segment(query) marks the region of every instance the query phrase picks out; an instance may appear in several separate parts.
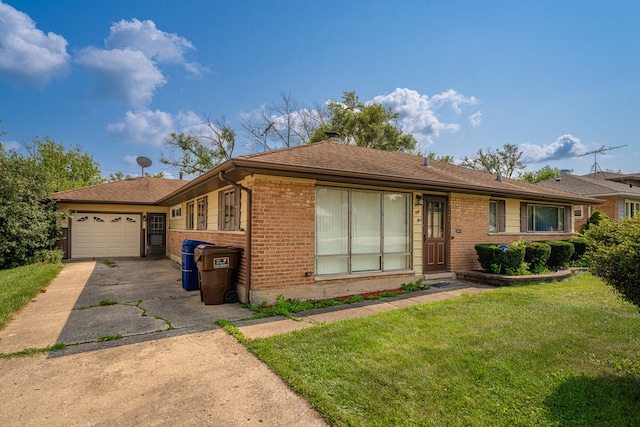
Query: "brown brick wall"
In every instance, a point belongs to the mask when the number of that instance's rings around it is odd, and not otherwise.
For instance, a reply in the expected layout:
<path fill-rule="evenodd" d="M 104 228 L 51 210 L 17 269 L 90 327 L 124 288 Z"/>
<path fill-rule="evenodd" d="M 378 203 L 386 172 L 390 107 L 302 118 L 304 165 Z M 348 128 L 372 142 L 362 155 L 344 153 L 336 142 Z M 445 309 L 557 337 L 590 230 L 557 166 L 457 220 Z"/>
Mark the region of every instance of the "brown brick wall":
<path fill-rule="evenodd" d="M 296 181 L 271 177 L 256 177 L 247 180 L 247 185 L 253 189 L 252 258 L 252 290 L 260 290 L 313 284 L 315 244 L 315 183 L 308 181 Z M 311 272 L 311 276 L 306 276 L 305 272 Z"/>
<path fill-rule="evenodd" d="M 593 213 L 594 211 L 599 210 L 604 212 L 608 216 L 612 219 L 617 220 L 619 215 L 618 210 L 619 204 L 618 206 L 619 200 L 615 198 L 607 198 L 603 200 L 604 203 L 596 205 L 585 205 L 583 209 L 583 219 L 575 219 L 575 230 L 579 231 L 581 226 L 585 224 L 588 219 L 590 215 L 589 212 Z"/>
<path fill-rule="evenodd" d="M 522 238 L 527 241 L 540 240 L 561 240 L 571 238 L 573 233 L 492 233 L 488 233 L 489 218 L 488 197 L 456 194 L 451 194 L 449 199 L 450 231 L 449 262 L 449 271 L 464 270 L 476 270 L 481 268 L 475 251 L 475 245 L 479 243 L 487 243 L 510 244 Z M 457 228 L 462 233 L 456 233 Z"/>

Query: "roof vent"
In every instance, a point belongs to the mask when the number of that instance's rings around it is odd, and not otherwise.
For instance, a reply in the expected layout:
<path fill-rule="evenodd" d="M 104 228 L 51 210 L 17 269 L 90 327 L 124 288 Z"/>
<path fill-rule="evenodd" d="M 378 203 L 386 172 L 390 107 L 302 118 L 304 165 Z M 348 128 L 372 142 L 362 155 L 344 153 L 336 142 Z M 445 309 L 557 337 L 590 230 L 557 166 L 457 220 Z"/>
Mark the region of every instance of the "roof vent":
<path fill-rule="evenodd" d="M 429 159 L 428 157 L 424 157 L 424 166 L 429 166 Z"/>
<path fill-rule="evenodd" d="M 325 135 L 326 135 L 329 141 L 336 142 L 341 142 L 340 133 L 336 131 L 325 131 Z"/>
<path fill-rule="evenodd" d="M 496 181 L 500 182 L 504 182 L 503 181 L 502 175 L 498 174 L 496 176 Z"/>
<path fill-rule="evenodd" d="M 563 179 L 560 177 L 556 177 L 555 180 L 557 182 L 559 182 Z"/>

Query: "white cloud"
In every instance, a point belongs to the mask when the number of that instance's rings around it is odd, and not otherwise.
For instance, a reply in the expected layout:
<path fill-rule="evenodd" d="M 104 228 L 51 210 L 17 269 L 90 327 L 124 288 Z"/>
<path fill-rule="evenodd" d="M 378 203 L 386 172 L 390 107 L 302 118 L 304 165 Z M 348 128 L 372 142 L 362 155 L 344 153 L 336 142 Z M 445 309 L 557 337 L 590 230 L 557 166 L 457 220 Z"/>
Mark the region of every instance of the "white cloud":
<path fill-rule="evenodd" d="M 166 33 L 158 29 L 153 21 L 149 20 L 141 21 L 135 18 L 130 21 L 122 20 L 111 25 L 109 37 L 105 41 L 105 47 L 108 49 L 128 49 L 137 50 L 143 53 L 149 58 L 159 63 L 166 63 L 181 64 L 190 72 L 194 74 L 201 74 L 201 67 L 196 63 L 186 61 L 185 57 L 185 53 L 190 50 L 195 50 L 193 44 L 188 40 L 175 34 Z"/>
<path fill-rule="evenodd" d="M 444 123 L 435 112 L 450 104 L 456 114 L 462 113 L 462 106 L 478 104 L 477 98 L 467 97 L 452 89 L 429 98 L 429 95 L 422 95 L 413 89 L 399 88 L 389 94 L 374 97 L 370 102 L 377 103 L 390 108 L 399 115 L 398 120 L 399 128 L 405 133 L 413 134 L 423 149 L 432 144 L 433 138 L 438 137 L 442 131 L 457 132 L 460 128 L 459 123 Z"/>
<path fill-rule="evenodd" d="M 6 4 L 0 2 L 0 74 L 14 81 L 27 82 L 42 85 L 46 84 L 51 78 L 65 75 L 68 70 L 68 62 L 70 57 L 66 50 L 67 42 L 62 36 L 51 32 L 46 33 L 36 28 L 35 22 L 26 14 L 17 10 Z"/>
<path fill-rule="evenodd" d="M 175 115 L 163 111 L 140 110 L 138 111 L 127 111 L 123 120 L 116 123 L 110 124 L 107 127 L 108 132 L 114 137 L 122 141 L 130 143 L 146 144 L 160 146 L 169 135 L 173 132 L 183 132 L 197 135 L 204 125 L 201 119 L 193 112 L 181 112 Z"/>
<path fill-rule="evenodd" d="M 140 21 L 135 18 L 131 21 L 122 21 L 112 24 L 109 35 L 105 41 L 105 49 L 87 47 L 78 53 L 76 61 L 93 71 L 96 77 L 96 96 L 121 100 L 134 107 L 140 108 L 149 104 L 156 90 L 166 83 L 166 79 L 158 64 L 180 64 L 192 75 L 201 75 L 203 68 L 197 63 L 185 60 L 185 53 L 190 50 L 195 50 L 191 42 L 175 34 L 171 34 L 158 30 L 152 20 Z"/>
<path fill-rule="evenodd" d="M 586 151 L 586 146 L 582 143 L 580 139 L 569 134 L 565 134 L 557 138 L 553 143 L 543 146 L 527 143 L 519 145 L 519 149 L 524 153 L 521 160 L 526 163 L 528 162 L 533 163 L 543 162 L 557 160 L 576 156 Z"/>
<path fill-rule="evenodd" d="M 84 65 L 95 72 L 97 78 L 95 90 L 95 95 L 105 98 L 124 99 L 129 105 L 140 107 L 148 104 L 151 100 L 156 89 L 166 83 L 164 76 L 150 59 L 142 52 L 130 49 L 123 49 L 103 50 L 92 47 L 88 47 L 79 52 L 76 59 L 78 63 Z"/>
<path fill-rule="evenodd" d="M 482 119 L 482 113 L 479 111 L 469 116 L 469 121 L 470 125 L 474 127 L 478 127 L 481 125 Z"/>

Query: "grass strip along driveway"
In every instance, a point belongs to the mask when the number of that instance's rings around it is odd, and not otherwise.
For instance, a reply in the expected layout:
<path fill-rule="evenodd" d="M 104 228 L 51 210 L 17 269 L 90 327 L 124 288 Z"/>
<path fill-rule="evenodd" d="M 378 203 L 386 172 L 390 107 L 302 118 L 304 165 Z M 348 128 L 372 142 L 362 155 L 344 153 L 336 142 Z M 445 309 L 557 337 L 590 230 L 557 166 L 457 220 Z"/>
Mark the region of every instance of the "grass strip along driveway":
<path fill-rule="evenodd" d="M 586 272 L 559 283 L 502 288 L 485 294 L 468 296 L 320 326 L 273 337 L 250 341 L 245 344 L 334 425 L 366 426 L 437 425 L 511 426 L 520 425 L 640 425 L 640 313 L 638 308 L 620 300 L 600 281 Z"/>
<path fill-rule="evenodd" d="M 30 300 L 44 289 L 57 274 L 64 268 L 62 263 L 47 264 L 43 263 L 34 264 L 0 271 L 0 329 L 4 328 L 8 322 L 12 319 L 13 315 L 24 307 Z"/>

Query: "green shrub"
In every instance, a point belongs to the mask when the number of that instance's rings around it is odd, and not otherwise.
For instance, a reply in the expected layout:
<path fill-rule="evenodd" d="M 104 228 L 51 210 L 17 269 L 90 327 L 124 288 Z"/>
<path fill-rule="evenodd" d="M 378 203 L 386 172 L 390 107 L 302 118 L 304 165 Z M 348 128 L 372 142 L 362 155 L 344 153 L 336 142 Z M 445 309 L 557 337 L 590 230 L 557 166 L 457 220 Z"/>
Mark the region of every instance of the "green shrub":
<path fill-rule="evenodd" d="M 640 216 L 619 221 L 603 220 L 597 225 L 591 226 L 585 234 L 588 242 L 592 272 L 604 280 L 608 285 L 612 286 L 623 299 L 640 307 Z"/>
<path fill-rule="evenodd" d="M 497 244 L 478 244 L 474 246 L 483 271 L 494 274 L 500 274 L 517 275 L 522 274 L 522 263 L 524 262 L 525 246 L 522 242 L 516 242 L 508 246 L 506 250 L 502 248 Z"/>
<path fill-rule="evenodd" d="M 475 245 L 475 248 L 478 260 L 484 272 L 495 274 L 500 274 L 502 267 L 501 257 L 502 255 L 503 249 L 499 248 L 497 244 L 480 243 Z"/>
<path fill-rule="evenodd" d="M 542 242 L 530 242 L 526 245 L 524 261 L 527 263 L 529 271 L 533 274 L 539 274 L 544 273 L 547 269 L 546 265 L 551 253 L 551 247 L 548 243 Z"/>
<path fill-rule="evenodd" d="M 606 219 L 610 219 L 604 212 L 600 210 L 597 210 L 593 212 L 584 225 L 580 228 L 579 232 L 580 234 L 584 234 L 592 225 L 598 225 L 601 221 Z"/>
<path fill-rule="evenodd" d="M 509 245 L 507 250 L 502 252 L 501 256 L 502 262 L 502 272 L 507 275 L 523 275 L 527 274 L 527 267 L 524 263 L 526 244 L 522 239 Z"/>
<path fill-rule="evenodd" d="M 547 262 L 547 266 L 549 269 L 556 270 L 560 268 L 567 268 L 573 254 L 575 250 L 573 244 L 567 241 L 554 241 L 551 240 L 547 241 L 542 241 L 550 245 L 551 251 L 549 258 Z"/>
<path fill-rule="evenodd" d="M 583 236 L 578 236 L 569 240 L 574 246 L 575 251 L 572 257 L 573 262 L 574 261 L 585 255 L 587 251 L 588 246 L 587 239 Z"/>

